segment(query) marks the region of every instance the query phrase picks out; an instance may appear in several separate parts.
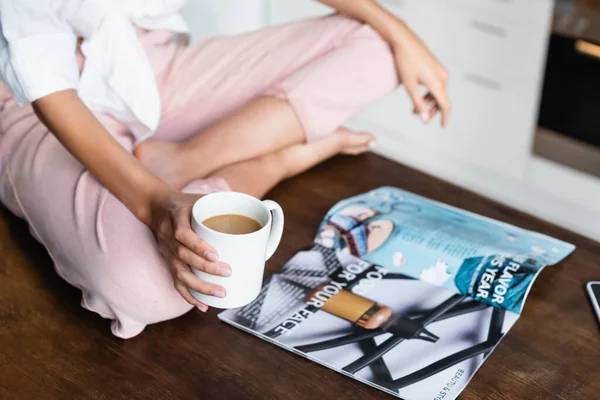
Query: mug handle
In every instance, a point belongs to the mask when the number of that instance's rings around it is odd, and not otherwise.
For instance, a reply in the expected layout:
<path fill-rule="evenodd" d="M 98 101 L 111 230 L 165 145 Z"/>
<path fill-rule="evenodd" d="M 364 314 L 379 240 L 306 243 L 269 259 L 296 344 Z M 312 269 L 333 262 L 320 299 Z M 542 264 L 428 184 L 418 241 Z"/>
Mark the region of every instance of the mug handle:
<path fill-rule="evenodd" d="M 266 259 L 264 260 L 269 260 L 276 250 L 281 240 L 283 232 L 284 224 L 284 216 L 283 211 L 280 205 L 273 201 L 269 200 L 266 200 L 262 202 L 269 211 L 272 212 L 272 220 L 270 233 L 266 249 Z"/>

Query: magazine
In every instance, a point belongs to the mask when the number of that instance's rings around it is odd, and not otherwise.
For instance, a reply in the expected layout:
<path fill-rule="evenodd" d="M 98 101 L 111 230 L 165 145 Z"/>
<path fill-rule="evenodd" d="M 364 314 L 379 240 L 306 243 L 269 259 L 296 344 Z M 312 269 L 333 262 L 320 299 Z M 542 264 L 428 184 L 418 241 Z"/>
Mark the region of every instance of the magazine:
<path fill-rule="evenodd" d="M 433 201 L 396 188 L 385 187 L 340 202 L 328 212 L 318 230 L 314 244 L 298 253 L 265 282 L 258 298 L 248 306 L 220 313 L 219 319 L 304 357 L 403 399 L 412 400 L 455 399 L 502 338 L 518 319 L 531 286 L 543 267 L 560 262 L 574 250 L 573 245 Z"/>

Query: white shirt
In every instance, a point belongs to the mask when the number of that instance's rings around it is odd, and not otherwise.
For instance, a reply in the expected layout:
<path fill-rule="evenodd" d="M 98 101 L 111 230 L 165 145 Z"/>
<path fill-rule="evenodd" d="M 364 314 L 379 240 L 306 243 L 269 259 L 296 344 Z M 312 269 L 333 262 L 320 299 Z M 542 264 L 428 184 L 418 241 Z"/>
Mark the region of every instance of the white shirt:
<path fill-rule="evenodd" d="M 0 0 L 0 76 L 18 103 L 24 105 L 54 92 L 69 89 L 76 89 L 83 102 L 93 111 L 109 113 L 127 125 L 138 140 L 143 140 L 152 134 L 157 127 L 160 119 L 160 100 L 157 86 L 151 66 L 137 37 L 133 24 L 149 30 L 165 29 L 179 33 L 188 33 L 188 28 L 179 12 L 186 0 Z M 76 61 L 76 46 L 78 36 L 84 38 L 81 48 L 86 60 L 80 76 Z"/>

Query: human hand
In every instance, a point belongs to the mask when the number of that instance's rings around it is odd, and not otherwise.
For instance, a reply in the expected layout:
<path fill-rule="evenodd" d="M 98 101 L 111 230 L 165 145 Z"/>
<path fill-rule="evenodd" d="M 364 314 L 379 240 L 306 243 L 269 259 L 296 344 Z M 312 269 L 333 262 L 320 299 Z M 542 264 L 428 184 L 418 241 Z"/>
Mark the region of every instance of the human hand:
<path fill-rule="evenodd" d="M 225 289 L 220 286 L 208 283 L 198 277 L 192 272 L 192 268 L 212 275 L 226 277 L 231 275 L 231 268 L 226 264 L 218 261 L 218 254 L 213 248 L 199 238 L 192 229 L 191 224 L 192 209 L 195 202 L 202 196 L 172 191 L 168 191 L 153 198 L 150 209 L 150 220 L 149 225 L 157 240 L 159 249 L 169 266 L 173 279 L 175 288 L 187 302 L 195 306 L 203 312 L 207 311 L 208 306 L 194 298 L 188 289 L 192 289 L 202 294 L 222 297 L 226 296 Z"/>
<path fill-rule="evenodd" d="M 441 125 L 446 128 L 449 119 L 451 106 L 447 93 L 448 74 L 446 70 L 410 28 L 403 22 L 398 20 L 391 39 L 390 43 L 396 62 L 396 67 L 400 81 L 406 89 L 414 105 L 414 113 L 419 115 L 424 124 L 429 122 L 437 112 L 441 112 L 442 118 Z M 423 96 L 420 89 L 421 84 L 427 89 L 427 93 Z"/>

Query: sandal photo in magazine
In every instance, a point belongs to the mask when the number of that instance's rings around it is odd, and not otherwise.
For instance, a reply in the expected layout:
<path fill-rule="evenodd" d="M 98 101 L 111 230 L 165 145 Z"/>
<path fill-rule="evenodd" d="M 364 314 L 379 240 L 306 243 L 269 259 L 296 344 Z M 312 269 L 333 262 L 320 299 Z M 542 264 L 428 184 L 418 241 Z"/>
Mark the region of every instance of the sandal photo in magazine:
<path fill-rule="evenodd" d="M 403 399 L 412 400 L 456 399 L 498 343 L 517 321 L 534 280 L 544 266 L 559 263 L 575 249 L 570 244 L 429 200 L 395 188 L 385 187 L 340 202 L 329 211 L 320 226 L 314 244 L 296 255 L 266 281 L 257 299 L 243 308 L 225 311 L 218 316 L 226 322 L 304 357 Z"/>

